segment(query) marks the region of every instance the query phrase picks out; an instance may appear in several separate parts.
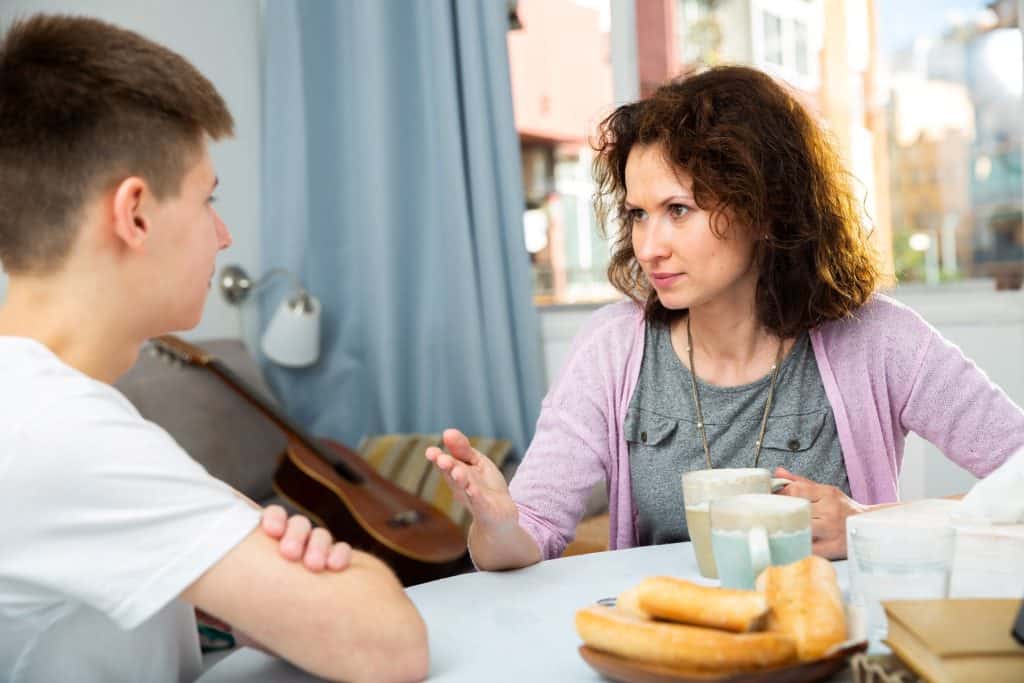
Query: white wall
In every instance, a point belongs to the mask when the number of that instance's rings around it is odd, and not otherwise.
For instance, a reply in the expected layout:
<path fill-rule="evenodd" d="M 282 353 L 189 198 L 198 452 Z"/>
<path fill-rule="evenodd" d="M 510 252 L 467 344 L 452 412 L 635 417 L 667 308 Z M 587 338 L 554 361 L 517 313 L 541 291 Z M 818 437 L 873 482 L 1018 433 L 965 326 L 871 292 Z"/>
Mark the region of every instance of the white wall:
<path fill-rule="evenodd" d="M 903 286 L 891 294 L 916 310 L 968 356 L 1020 405 L 1024 406 L 1024 292 L 995 292 L 991 283 L 986 281 L 965 283 L 935 288 L 923 286 Z M 974 477 L 946 459 L 936 448 L 916 435 L 911 435 L 907 441 L 900 481 L 901 495 L 904 500 L 947 495 L 967 491 L 974 481 Z M 540 311 L 546 377 L 550 380 L 564 364 L 573 337 L 596 306 L 578 306 L 543 307 Z"/>
<path fill-rule="evenodd" d="M 260 211 L 261 93 L 260 79 L 261 35 L 259 3 L 254 0 L 176 0 L 170 3 L 150 0 L 1 0 L 0 5 L 0 27 L 6 27 L 13 18 L 39 12 L 58 12 L 93 16 L 136 31 L 182 54 L 211 80 L 225 99 L 235 119 L 237 135 L 234 139 L 214 145 L 212 155 L 220 180 L 218 209 L 234 235 L 234 246 L 219 256 L 218 267 L 228 263 L 240 263 L 255 277 L 260 263 L 259 238 Z M 200 325 L 187 336 L 195 338 L 244 337 L 239 309 L 228 306 L 214 288 L 209 298 Z M 6 290 L 6 278 L 0 273 L 0 299 Z"/>

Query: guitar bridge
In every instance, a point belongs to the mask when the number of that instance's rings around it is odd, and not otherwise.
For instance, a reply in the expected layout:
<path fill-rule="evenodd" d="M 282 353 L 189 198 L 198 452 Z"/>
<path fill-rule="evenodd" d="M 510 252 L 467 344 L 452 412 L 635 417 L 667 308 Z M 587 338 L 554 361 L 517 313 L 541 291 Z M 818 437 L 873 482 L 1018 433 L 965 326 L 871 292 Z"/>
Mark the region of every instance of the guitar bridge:
<path fill-rule="evenodd" d="M 419 511 L 412 509 L 408 509 L 393 515 L 387 522 L 389 526 L 397 528 L 407 527 L 422 521 L 423 516 Z"/>

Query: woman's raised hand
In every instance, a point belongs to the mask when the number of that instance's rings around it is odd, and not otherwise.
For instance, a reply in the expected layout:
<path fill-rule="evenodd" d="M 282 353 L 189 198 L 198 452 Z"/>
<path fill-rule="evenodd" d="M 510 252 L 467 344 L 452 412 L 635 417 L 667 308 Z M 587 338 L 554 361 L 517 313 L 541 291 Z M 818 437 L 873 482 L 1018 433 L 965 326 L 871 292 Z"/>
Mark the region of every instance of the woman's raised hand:
<path fill-rule="evenodd" d="M 497 466 L 488 458 L 472 448 L 467 437 L 457 429 L 447 429 L 443 435 L 443 442 L 448 454 L 436 447 L 428 448 L 425 455 L 441 472 L 455 499 L 469 508 L 475 522 L 490 531 L 496 531 L 506 526 L 518 524 L 518 513 L 509 493 L 507 483 Z"/>
<path fill-rule="evenodd" d="M 847 555 L 846 538 L 846 519 L 850 516 L 866 511 L 867 507 L 856 502 L 835 486 L 820 484 L 791 472 L 781 467 L 776 467 L 773 477 L 788 479 L 792 481 L 779 491 L 780 494 L 807 499 L 811 505 L 811 527 L 814 553 L 828 559 L 845 559 Z"/>

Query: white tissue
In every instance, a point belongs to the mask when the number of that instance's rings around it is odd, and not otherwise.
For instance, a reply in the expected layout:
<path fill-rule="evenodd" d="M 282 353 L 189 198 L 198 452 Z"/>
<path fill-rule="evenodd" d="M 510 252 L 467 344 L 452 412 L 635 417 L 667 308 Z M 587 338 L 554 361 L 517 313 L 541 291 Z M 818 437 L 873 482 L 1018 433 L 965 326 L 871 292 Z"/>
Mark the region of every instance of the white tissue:
<path fill-rule="evenodd" d="M 1020 449 L 998 468 L 976 484 L 964 498 L 956 516 L 959 521 L 982 521 L 992 524 L 1013 524 L 1024 523 L 1024 449 Z"/>

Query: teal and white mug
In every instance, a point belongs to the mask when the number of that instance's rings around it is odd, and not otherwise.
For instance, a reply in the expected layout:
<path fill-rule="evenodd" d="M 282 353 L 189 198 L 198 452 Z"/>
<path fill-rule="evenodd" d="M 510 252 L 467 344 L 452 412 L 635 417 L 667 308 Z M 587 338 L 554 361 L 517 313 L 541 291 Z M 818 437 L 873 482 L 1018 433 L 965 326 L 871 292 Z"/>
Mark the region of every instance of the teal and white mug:
<path fill-rule="evenodd" d="M 743 494 L 711 502 L 710 507 L 710 518 L 712 549 L 722 587 L 753 590 L 758 575 L 769 565 L 783 565 L 797 561 L 811 554 L 810 504 L 806 499 L 768 494 Z"/>

